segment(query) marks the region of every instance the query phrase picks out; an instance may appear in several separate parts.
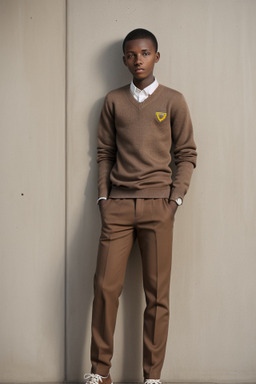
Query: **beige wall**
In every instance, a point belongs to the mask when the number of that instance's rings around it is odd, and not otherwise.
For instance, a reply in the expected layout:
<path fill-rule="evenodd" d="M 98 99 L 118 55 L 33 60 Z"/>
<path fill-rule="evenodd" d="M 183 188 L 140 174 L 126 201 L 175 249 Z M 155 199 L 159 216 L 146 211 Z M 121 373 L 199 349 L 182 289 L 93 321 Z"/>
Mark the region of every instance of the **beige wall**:
<path fill-rule="evenodd" d="M 65 5 L 63 1 L 39 0 L 31 1 L 8 0 L 0 2 L 0 104 L 1 108 L 0 123 L 0 307 L 0 382 L 33 382 L 62 380 L 64 376 L 64 323 L 65 211 Z"/>
<path fill-rule="evenodd" d="M 130 77 L 122 63 L 121 40 L 132 28 L 143 27 L 152 30 L 158 36 L 161 59 L 155 69 L 159 81 L 184 93 L 191 111 L 199 154 L 198 165 L 188 194 L 176 217 L 171 293 L 171 318 L 166 360 L 162 380 L 176 381 L 256 382 L 256 286 L 255 282 L 256 256 L 255 192 L 256 180 L 254 143 L 256 139 L 254 110 L 256 74 L 256 1 L 216 0 L 118 0 L 68 0 L 67 29 L 65 29 L 65 1 L 27 0 L 0 1 L 1 77 L 1 202 L 1 254 L 0 299 L 1 316 L 0 343 L 0 381 L 62 381 L 66 370 L 66 378 L 71 381 L 82 379 L 82 375 L 90 370 L 89 355 L 92 288 L 100 223 L 96 200 L 96 139 L 97 123 L 104 95 L 111 89 L 127 83 Z M 112 374 L 115 381 L 142 380 L 141 347 L 143 300 L 139 254 L 136 248 L 130 259 L 124 292 L 121 298 L 116 334 Z M 67 31 L 67 136 L 65 145 L 65 35 Z M 66 349 L 64 343 L 64 298 L 66 287 Z M 67 218 L 66 277 L 65 281 L 65 212 Z M 67 164 L 67 197 L 65 210 L 65 168 Z"/>

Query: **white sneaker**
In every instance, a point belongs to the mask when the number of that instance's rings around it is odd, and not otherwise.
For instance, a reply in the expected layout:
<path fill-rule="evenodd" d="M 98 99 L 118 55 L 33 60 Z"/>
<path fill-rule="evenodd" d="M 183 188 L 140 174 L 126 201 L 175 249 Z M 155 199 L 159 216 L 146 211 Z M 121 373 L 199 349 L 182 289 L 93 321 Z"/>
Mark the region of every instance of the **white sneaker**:
<path fill-rule="evenodd" d="M 91 373 L 89 374 L 84 374 L 85 384 L 113 384 L 112 380 L 111 379 L 110 375 L 106 376 L 106 377 L 96 374 Z"/>
<path fill-rule="evenodd" d="M 161 384 L 161 383 L 160 379 L 146 379 L 144 382 L 144 384 Z"/>

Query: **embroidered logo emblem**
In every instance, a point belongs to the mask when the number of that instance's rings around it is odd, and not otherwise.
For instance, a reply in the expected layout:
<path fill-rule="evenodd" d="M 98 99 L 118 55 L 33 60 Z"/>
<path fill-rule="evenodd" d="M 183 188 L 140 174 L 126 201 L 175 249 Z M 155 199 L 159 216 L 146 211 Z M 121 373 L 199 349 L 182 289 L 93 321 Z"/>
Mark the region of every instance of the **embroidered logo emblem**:
<path fill-rule="evenodd" d="M 168 113 L 160 112 L 156 112 L 156 115 L 159 122 L 161 122 L 166 118 L 167 114 Z"/>

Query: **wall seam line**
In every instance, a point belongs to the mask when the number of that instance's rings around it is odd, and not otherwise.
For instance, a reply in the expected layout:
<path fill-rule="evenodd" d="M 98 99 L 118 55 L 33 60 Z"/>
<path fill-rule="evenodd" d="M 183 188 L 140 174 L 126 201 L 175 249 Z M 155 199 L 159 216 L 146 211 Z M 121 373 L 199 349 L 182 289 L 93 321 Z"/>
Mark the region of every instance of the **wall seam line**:
<path fill-rule="evenodd" d="M 68 222 L 67 224 L 68 216 L 67 210 L 68 204 L 68 136 L 68 76 L 68 17 L 68 0 L 65 0 L 64 7 L 65 5 L 65 32 L 64 30 L 65 38 L 65 98 L 65 157 L 65 241 L 65 262 L 64 270 L 65 268 L 64 275 L 64 308 L 64 381 L 66 384 L 67 380 L 67 329 L 67 279 L 68 279 L 67 274 L 67 228 Z"/>

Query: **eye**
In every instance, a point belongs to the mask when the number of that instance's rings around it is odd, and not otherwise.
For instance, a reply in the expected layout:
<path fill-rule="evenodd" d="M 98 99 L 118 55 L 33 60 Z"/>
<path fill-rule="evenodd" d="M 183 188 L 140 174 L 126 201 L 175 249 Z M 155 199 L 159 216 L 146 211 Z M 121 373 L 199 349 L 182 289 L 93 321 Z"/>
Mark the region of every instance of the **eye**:
<path fill-rule="evenodd" d="M 133 58 L 134 56 L 134 54 L 128 54 L 127 57 L 127 59 Z"/>
<path fill-rule="evenodd" d="M 143 56 L 147 56 L 151 54 L 149 52 L 145 52 L 144 51 Z"/>

